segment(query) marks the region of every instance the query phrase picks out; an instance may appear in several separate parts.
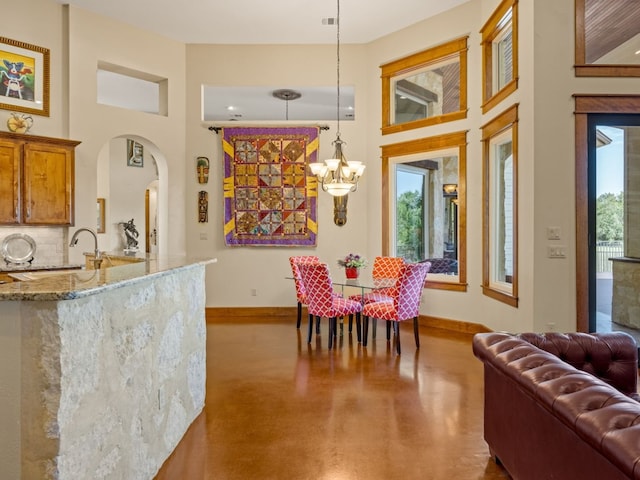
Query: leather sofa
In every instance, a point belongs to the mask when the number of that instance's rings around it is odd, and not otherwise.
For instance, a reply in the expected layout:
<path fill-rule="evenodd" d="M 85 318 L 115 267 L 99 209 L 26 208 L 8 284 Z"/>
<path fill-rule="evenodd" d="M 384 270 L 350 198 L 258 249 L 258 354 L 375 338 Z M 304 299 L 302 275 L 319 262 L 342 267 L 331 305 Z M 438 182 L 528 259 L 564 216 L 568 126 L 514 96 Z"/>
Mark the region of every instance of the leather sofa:
<path fill-rule="evenodd" d="M 484 364 L 484 437 L 495 460 L 503 465 L 514 480 L 532 479 L 587 480 L 640 479 L 640 407 L 637 390 L 638 368 L 638 352 L 635 340 L 624 332 L 595 334 L 575 333 L 520 334 L 494 333 L 475 334 L 473 341 L 473 352 Z"/>

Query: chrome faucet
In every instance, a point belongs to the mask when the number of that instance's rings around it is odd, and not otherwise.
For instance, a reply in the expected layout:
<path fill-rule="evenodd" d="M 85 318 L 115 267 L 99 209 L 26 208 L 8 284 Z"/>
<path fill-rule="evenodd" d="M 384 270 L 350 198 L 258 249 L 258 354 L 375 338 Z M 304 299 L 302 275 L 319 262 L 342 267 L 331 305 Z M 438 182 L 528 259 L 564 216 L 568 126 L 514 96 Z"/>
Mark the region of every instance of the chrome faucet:
<path fill-rule="evenodd" d="M 78 236 L 80 232 L 84 231 L 88 232 L 93 236 L 95 248 L 94 253 L 94 258 L 93 263 L 96 270 L 100 269 L 101 264 L 102 260 L 101 254 L 98 247 L 98 241 L 96 233 L 92 229 L 88 228 L 79 228 L 73 235 L 70 242 L 69 247 L 75 247 L 78 242 Z"/>

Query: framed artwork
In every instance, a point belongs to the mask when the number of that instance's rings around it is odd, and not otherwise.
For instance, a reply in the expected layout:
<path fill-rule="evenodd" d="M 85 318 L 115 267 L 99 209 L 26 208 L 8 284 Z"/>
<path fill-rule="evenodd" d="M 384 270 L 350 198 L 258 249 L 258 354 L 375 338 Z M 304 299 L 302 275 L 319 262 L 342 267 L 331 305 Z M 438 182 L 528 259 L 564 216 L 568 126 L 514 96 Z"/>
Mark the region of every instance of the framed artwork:
<path fill-rule="evenodd" d="M 308 164 L 317 161 L 319 141 L 318 136 L 319 127 L 299 127 L 287 128 L 265 127 L 259 128 L 239 127 L 223 129 L 224 173 L 224 233 L 226 246 L 315 246 L 317 233 L 317 180 L 308 168 Z"/>
<path fill-rule="evenodd" d="M 143 145 L 130 139 L 127 139 L 127 165 L 134 167 L 144 167 L 143 154 Z"/>
<path fill-rule="evenodd" d="M 105 198 L 98 198 L 96 206 L 97 206 L 97 214 L 96 233 L 105 233 Z"/>
<path fill-rule="evenodd" d="M 0 108 L 15 111 L 45 116 L 49 116 L 50 74 L 50 56 L 49 49 L 6 38 L 0 36 Z"/>

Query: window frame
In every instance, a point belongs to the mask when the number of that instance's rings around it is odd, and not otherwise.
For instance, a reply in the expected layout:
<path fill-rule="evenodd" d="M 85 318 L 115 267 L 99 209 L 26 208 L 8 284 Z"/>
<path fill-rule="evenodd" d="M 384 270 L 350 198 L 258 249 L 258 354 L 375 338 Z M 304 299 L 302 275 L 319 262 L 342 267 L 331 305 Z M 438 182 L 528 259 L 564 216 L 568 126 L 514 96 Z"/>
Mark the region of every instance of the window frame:
<path fill-rule="evenodd" d="M 576 77 L 640 77 L 640 65 L 636 65 L 624 64 L 620 65 L 604 64 L 592 64 L 586 63 L 586 36 L 585 13 L 586 11 L 585 0 L 575 0 L 575 60 L 574 71 Z"/>
<path fill-rule="evenodd" d="M 381 130 L 383 135 L 390 134 L 466 118 L 467 114 L 467 65 L 468 35 L 446 43 L 385 64 L 381 65 L 382 97 L 382 126 Z M 459 81 L 460 109 L 457 111 L 402 123 L 392 123 L 392 104 L 394 79 L 453 58 L 458 56 L 460 67 L 460 76 Z"/>
<path fill-rule="evenodd" d="M 457 149 L 458 163 L 458 282 L 449 282 L 433 280 L 428 276 L 424 286 L 426 288 L 455 291 L 467 291 L 467 248 L 466 193 L 467 131 L 460 131 L 431 137 L 427 137 L 398 143 L 382 145 L 382 168 L 382 255 L 386 256 L 390 255 L 391 247 L 391 236 L 394 232 L 391 225 L 392 218 L 391 211 L 392 202 L 391 197 L 392 190 L 389 185 L 395 180 L 391 159 L 404 156 L 414 156 L 418 154 L 426 154 L 451 149 Z"/>
<path fill-rule="evenodd" d="M 518 307 L 518 104 L 514 104 L 482 127 L 483 190 L 483 265 L 482 286 L 483 294 L 513 307 Z M 493 252 L 492 236 L 495 223 L 495 213 L 492 209 L 495 204 L 493 182 L 494 171 L 492 167 L 493 163 L 492 147 L 497 140 L 510 132 L 512 144 L 512 229 L 511 235 L 513 244 L 512 251 L 513 273 L 512 277 L 511 288 L 505 288 L 506 281 L 499 285 L 493 281 L 493 273 L 496 260 L 496 256 Z"/>
<path fill-rule="evenodd" d="M 482 38 L 481 46 L 482 50 L 482 112 L 486 113 L 511 94 L 518 89 L 518 0 L 503 0 L 484 25 L 480 31 Z M 511 27 L 512 37 L 512 79 L 501 88 L 494 91 L 495 82 L 493 77 L 498 62 L 494 54 L 494 41 L 504 35 L 508 27 Z M 506 23 L 502 23 L 503 19 L 511 10 L 511 19 Z"/>

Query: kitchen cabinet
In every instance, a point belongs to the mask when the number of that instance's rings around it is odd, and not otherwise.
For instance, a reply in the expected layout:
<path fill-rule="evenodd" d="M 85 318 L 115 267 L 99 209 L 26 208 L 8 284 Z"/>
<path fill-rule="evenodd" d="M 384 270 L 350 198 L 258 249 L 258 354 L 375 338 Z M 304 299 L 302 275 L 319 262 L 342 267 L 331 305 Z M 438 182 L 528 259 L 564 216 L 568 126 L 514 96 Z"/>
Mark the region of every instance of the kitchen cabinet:
<path fill-rule="evenodd" d="M 0 132 L 0 224 L 9 225 L 21 224 L 28 225 L 72 225 L 74 218 L 74 163 L 75 147 L 81 142 L 77 141 L 5 132 Z"/>

